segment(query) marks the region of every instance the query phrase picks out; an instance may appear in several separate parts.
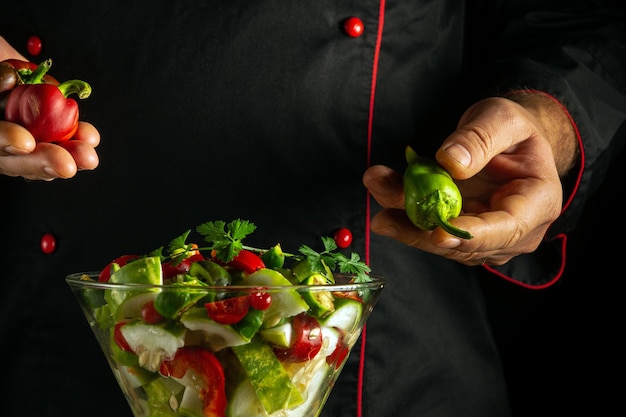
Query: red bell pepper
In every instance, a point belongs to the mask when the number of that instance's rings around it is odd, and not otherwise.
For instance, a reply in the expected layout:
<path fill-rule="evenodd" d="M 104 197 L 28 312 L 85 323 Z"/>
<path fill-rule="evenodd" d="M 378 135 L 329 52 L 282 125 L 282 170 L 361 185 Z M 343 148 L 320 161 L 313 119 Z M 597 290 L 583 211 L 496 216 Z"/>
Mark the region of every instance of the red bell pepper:
<path fill-rule="evenodd" d="M 35 84 L 44 83 L 56 85 L 60 84 L 56 78 L 47 73 L 51 65 L 51 60 L 45 61 L 38 65 L 32 62 L 15 59 L 7 59 L 0 62 L 1 67 L 13 69 L 15 77 L 15 82 L 12 88 L 20 84 Z"/>
<path fill-rule="evenodd" d="M 26 128 L 39 142 L 61 142 L 71 139 L 77 130 L 79 113 L 77 101 L 67 97 L 74 92 L 81 99 L 87 98 L 91 93 L 91 86 L 82 80 L 71 80 L 63 82 L 57 86 L 45 83 L 41 80 L 51 65 L 51 60 L 41 63 L 33 73 L 33 77 L 25 84 L 17 85 L 10 93 L 7 100 L 5 112 L 5 120 L 19 124 Z"/>
<path fill-rule="evenodd" d="M 201 387 L 199 391 L 203 406 L 203 411 L 204 417 L 224 417 L 227 403 L 225 388 L 225 379 L 223 367 L 216 357 L 210 352 L 202 348 L 196 347 L 181 347 L 177 352 L 174 358 L 170 361 L 163 361 L 160 367 L 160 373 L 165 376 L 171 376 L 177 378 L 183 378 L 187 371 L 193 372 L 198 379 L 197 380 Z"/>
<path fill-rule="evenodd" d="M 22 84 L 43 83 L 57 85 L 60 83 L 55 78 L 45 73 L 44 65 L 40 68 L 35 64 L 31 62 L 14 59 L 8 59 L 0 62 L 0 119 L 4 116 L 7 101 L 10 94 L 15 87 Z"/>
<path fill-rule="evenodd" d="M 130 254 L 126 254 L 128 255 L 123 255 L 115 259 L 107 264 L 105 268 L 102 269 L 99 275 L 98 280 L 100 282 L 108 282 L 110 278 L 111 274 L 111 267 L 113 263 L 114 263 L 121 267 L 132 261 L 139 259 L 139 255 Z"/>

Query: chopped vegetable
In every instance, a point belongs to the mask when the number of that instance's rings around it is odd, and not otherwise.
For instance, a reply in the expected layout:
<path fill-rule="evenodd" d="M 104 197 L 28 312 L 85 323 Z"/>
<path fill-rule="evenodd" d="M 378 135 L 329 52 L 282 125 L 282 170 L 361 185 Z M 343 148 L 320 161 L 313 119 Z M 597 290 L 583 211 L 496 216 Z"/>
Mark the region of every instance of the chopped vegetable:
<path fill-rule="evenodd" d="M 450 224 L 449 220 L 455 218 L 460 214 L 462 207 L 462 199 L 460 191 L 447 171 L 436 162 L 427 158 L 418 156 L 412 148 L 407 145 L 406 152 L 406 158 L 408 165 L 404 173 L 403 183 L 406 213 L 413 224 L 423 230 L 431 230 L 438 226 L 442 227 L 445 231 L 455 236 L 465 239 L 471 239 L 473 235 Z"/>
<path fill-rule="evenodd" d="M 5 120 L 19 124 L 26 128 L 38 142 L 62 142 L 71 139 L 74 135 L 78 127 L 79 111 L 77 102 L 68 96 L 76 93 L 81 100 L 91 96 L 91 85 L 81 80 L 69 80 L 57 85 L 44 82 L 43 78 L 52 64 L 52 60 L 45 60 L 31 73 L 24 73 L 25 77 L 19 77 L 7 98 L 5 112 Z M 21 72 L 15 71 L 18 76 Z"/>
<path fill-rule="evenodd" d="M 196 228 L 207 246 L 190 243 L 190 230 L 171 240 L 169 244 L 144 255 L 123 255 L 108 263 L 96 278 L 107 287 L 100 298 L 86 292 L 88 305 L 98 317 L 96 324 L 111 334 L 111 358 L 136 384 L 153 415 L 215 417 L 232 417 L 251 412 L 255 415 L 269 415 L 279 410 L 299 416 L 312 400 L 309 396 L 318 390 L 343 363 L 354 340 L 352 332 L 360 320 L 361 304 L 369 295 L 354 292 L 349 299 L 341 297 L 342 291 L 328 291 L 323 286 L 334 283 L 336 271 L 353 274 L 353 282 L 369 280 L 369 268 L 356 253 L 346 256 L 336 252 L 337 246 L 332 238 L 322 237 L 323 250 L 317 251 L 306 245 L 300 246 L 298 254 L 284 253 L 279 243 L 266 250 L 244 245 L 243 240 L 257 228 L 253 223 L 239 219 L 228 223 L 221 221 L 204 223 Z M 232 393 L 243 402 L 227 406 L 227 393 Z M 123 290 L 104 283 L 129 285 L 132 289 Z M 144 284 L 156 284 L 147 289 Z M 307 381 L 317 381 L 310 387 Z"/>

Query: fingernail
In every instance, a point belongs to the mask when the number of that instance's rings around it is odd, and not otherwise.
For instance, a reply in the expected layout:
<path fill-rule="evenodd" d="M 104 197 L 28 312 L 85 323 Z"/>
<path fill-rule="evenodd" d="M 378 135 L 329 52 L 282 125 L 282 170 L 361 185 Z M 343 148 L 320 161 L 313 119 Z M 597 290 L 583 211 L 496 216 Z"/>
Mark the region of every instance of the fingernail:
<path fill-rule="evenodd" d="M 457 247 L 461 244 L 461 240 L 457 238 L 450 238 L 438 243 L 437 242 L 437 246 L 441 248 L 452 249 Z"/>
<path fill-rule="evenodd" d="M 445 152 L 449 154 L 452 158 L 456 160 L 464 167 L 468 167 L 471 162 L 471 156 L 469 152 L 466 148 L 458 144 L 454 144 L 444 149 Z"/>
<path fill-rule="evenodd" d="M 29 151 L 24 149 L 17 148 L 11 145 L 9 145 L 4 148 L 4 149 L 6 153 L 13 155 L 21 155 L 29 153 Z"/>
<path fill-rule="evenodd" d="M 44 167 L 43 169 L 45 173 L 54 178 L 57 178 L 61 176 L 56 172 L 56 171 L 49 167 Z"/>

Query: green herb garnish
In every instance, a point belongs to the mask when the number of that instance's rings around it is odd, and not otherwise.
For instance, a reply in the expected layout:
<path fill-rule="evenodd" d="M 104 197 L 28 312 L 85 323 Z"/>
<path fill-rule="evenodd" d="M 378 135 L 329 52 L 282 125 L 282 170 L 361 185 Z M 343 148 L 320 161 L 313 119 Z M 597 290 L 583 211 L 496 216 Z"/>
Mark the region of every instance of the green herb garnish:
<path fill-rule="evenodd" d="M 220 261 L 226 263 L 232 261 L 239 253 L 243 249 L 249 250 L 259 254 L 266 252 L 266 250 L 244 245 L 242 241 L 256 230 L 256 225 L 246 220 L 237 219 L 228 223 L 221 221 L 211 221 L 200 224 L 196 228 L 197 233 L 203 236 L 209 246 L 199 248 L 187 242 L 190 231 L 184 233 L 171 241 L 168 246 L 169 257 L 175 261 L 184 259 L 190 251 L 212 250 L 212 255 Z M 315 268 L 322 270 L 325 263 L 333 272 L 338 269 L 340 273 L 355 274 L 355 282 L 366 282 L 370 280 L 368 274 L 371 270 L 369 266 L 363 262 L 357 253 L 352 252 L 349 258 L 342 253 L 336 252 L 337 246 L 333 238 L 329 237 L 321 237 L 324 251 L 318 252 L 306 245 L 301 245 L 299 249 L 300 255 L 283 252 L 286 257 L 290 257 L 298 261 L 306 258 Z M 152 252 L 162 257 L 162 247 Z"/>

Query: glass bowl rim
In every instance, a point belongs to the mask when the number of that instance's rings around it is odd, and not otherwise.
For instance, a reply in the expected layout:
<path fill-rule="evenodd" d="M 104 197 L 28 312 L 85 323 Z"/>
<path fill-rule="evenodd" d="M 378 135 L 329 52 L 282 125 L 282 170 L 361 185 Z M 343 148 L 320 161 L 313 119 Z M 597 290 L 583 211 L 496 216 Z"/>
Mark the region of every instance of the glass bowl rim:
<path fill-rule="evenodd" d="M 385 279 L 378 275 L 368 275 L 370 281 L 365 282 L 343 283 L 312 285 L 303 284 L 285 285 L 241 285 L 207 286 L 185 285 L 178 284 L 174 286 L 169 284 L 122 283 L 101 282 L 97 280 L 99 272 L 93 271 L 79 272 L 70 274 L 65 277 L 65 281 L 71 286 L 77 288 L 103 289 L 106 290 L 140 290 L 144 289 L 177 290 L 185 290 L 183 289 L 221 292 L 244 291 L 257 291 L 261 288 L 265 291 L 271 291 L 278 292 L 286 290 L 307 291 L 320 291 L 324 290 L 334 292 L 344 292 L 370 290 L 382 289 L 386 283 Z M 354 274 L 334 273 L 335 278 L 345 277 L 354 277 Z M 84 279 L 85 275 L 92 279 Z"/>

